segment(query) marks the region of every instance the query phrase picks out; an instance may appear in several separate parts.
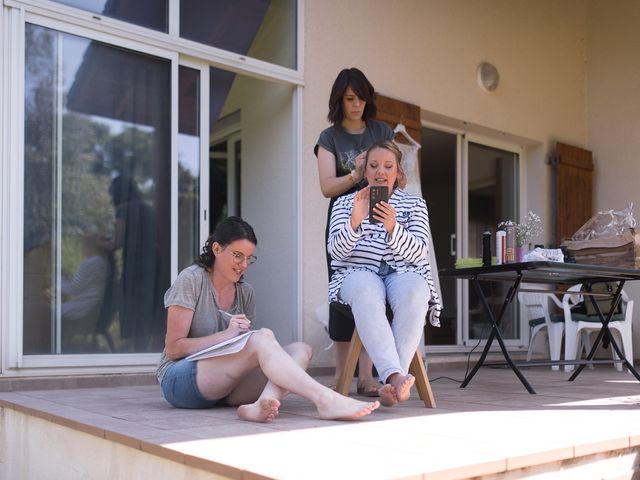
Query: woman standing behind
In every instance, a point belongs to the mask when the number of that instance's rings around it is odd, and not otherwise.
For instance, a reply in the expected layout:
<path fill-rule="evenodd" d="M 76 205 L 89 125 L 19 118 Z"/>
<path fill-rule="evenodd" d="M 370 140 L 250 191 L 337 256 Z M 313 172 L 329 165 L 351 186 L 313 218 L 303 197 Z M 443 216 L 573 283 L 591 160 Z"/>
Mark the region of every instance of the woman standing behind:
<path fill-rule="evenodd" d="M 357 68 L 350 68 L 341 70 L 334 82 L 330 94 L 328 119 L 333 125 L 322 131 L 314 150 L 318 160 L 318 168 L 321 191 L 324 196 L 331 199 L 328 210 L 325 240 L 328 240 L 329 222 L 333 205 L 337 198 L 354 192 L 360 189 L 364 173 L 364 152 L 376 142 L 391 140 L 395 133 L 384 123 L 373 119 L 377 111 L 374 88 L 364 74 Z M 336 346 L 336 364 L 335 379 L 339 378 L 347 357 L 348 349 L 354 326 L 353 317 L 346 313 L 330 307 L 329 326 L 329 333 Z M 377 396 L 378 384 L 372 376 L 372 362 L 364 348 L 359 360 L 358 394 L 369 396 Z M 331 261 L 327 252 L 327 264 L 330 278 L 332 273 L 330 265 Z"/>
<path fill-rule="evenodd" d="M 189 362 L 186 357 L 205 348 L 232 338 L 250 330 L 255 316 L 255 298 L 253 288 L 243 280 L 244 271 L 257 259 L 254 255 L 257 241 L 252 227 L 239 217 L 229 217 L 219 224 L 207 241 L 197 262 L 181 272 L 165 296 L 165 305 L 168 310 L 165 346 L 157 371 L 157 376 L 166 400 L 177 408 L 211 408 L 217 406 L 235 406 L 239 417 L 244 420 L 259 422 L 271 422 L 278 413 L 281 399 L 290 391 L 310 399 L 316 406 L 321 419 L 356 419 L 369 414 L 379 406 L 378 401 L 368 403 L 345 397 L 315 381 L 304 371 L 311 358 L 311 348 L 300 341 L 282 348 L 271 331 L 263 328 L 253 332 L 239 352 Z"/>

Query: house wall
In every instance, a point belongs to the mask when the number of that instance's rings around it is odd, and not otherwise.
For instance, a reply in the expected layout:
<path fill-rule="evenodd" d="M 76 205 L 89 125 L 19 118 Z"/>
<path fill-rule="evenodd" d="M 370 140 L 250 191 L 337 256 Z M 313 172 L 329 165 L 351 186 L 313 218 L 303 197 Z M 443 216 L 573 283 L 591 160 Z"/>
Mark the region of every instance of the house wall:
<path fill-rule="evenodd" d="M 587 28 L 589 32 L 587 46 L 587 148 L 593 151 L 594 161 L 594 210 L 599 211 L 625 208 L 631 201 L 635 207 L 635 218 L 639 219 L 640 194 L 637 180 L 640 175 L 640 165 L 638 161 L 640 116 L 640 63 L 637 58 L 640 47 L 640 32 L 637 27 L 640 21 L 640 3 L 624 0 L 614 0 L 606 3 L 590 0 L 587 4 Z M 640 297 L 640 284 L 631 281 L 624 288 L 635 301 L 635 327 L 639 326 L 638 301 Z M 634 336 L 634 350 L 636 359 L 640 351 L 640 336 L 637 332 Z"/>
<path fill-rule="evenodd" d="M 527 138 L 524 208 L 533 210 L 544 218 L 546 242 L 551 240 L 550 167 L 545 163 L 551 146 L 557 141 L 583 146 L 586 140 L 585 101 L 586 68 L 585 64 L 586 4 L 584 0 L 555 1 L 495 0 L 461 0 L 453 2 L 438 0 L 400 0 L 392 3 L 382 0 L 305 0 L 304 72 L 305 78 L 303 124 L 303 257 L 304 339 L 314 346 L 316 366 L 332 365 L 333 355 L 323 349 L 329 342 L 319 323 L 313 320 L 315 307 L 325 301 L 327 284 L 324 250 L 324 230 L 328 200 L 321 196 L 313 148 L 321 130 L 327 127 L 327 102 L 332 83 L 341 68 L 353 66 L 361 68 L 381 94 L 419 105 L 425 111 L 493 129 L 496 138 L 516 136 Z M 476 66 L 483 61 L 492 62 L 500 72 L 501 82 L 495 94 L 486 94 L 476 84 Z"/>

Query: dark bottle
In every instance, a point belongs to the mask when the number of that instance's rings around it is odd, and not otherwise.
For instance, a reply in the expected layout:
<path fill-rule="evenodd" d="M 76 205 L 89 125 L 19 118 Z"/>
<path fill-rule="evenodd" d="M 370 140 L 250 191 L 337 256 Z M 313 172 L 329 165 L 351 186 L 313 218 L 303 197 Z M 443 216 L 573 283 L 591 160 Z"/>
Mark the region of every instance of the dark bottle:
<path fill-rule="evenodd" d="M 482 234 L 482 266 L 491 266 L 491 232 L 487 231 Z"/>

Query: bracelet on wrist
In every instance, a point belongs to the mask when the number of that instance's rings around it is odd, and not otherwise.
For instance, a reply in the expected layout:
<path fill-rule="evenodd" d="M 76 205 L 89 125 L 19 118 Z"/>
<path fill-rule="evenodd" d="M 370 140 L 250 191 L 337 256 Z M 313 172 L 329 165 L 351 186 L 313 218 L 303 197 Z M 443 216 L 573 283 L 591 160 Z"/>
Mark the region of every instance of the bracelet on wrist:
<path fill-rule="evenodd" d="M 355 184 L 357 183 L 356 176 L 356 171 L 354 170 L 353 169 L 350 173 L 351 180 L 353 184 Z"/>

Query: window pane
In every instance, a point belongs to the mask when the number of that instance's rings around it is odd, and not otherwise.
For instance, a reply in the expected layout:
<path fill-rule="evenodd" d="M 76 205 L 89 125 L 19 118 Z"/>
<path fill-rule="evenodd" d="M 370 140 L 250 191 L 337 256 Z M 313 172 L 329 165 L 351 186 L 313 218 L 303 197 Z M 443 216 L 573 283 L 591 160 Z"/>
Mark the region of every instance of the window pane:
<path fill-rule="evenodd" d="M 162 298 L 170 279 L 170 183 L 170 62 L 42 27 L 26 25 L 25 87 L 24 338 L 24 354 L 107 352 L 149 352 L 162 350 L 165 326 Z"/>
<path fill-rule="evenodd" d="M 468 211 L 469 219 L 469 257 L 482 257 L 482 232 L 492 231 L 492 244 L 495 244 L 495 231 L 499 222 L 509 219 L 517 221 L 518 201 L 518 154 L 470 142 L 468 155 L 469 159 Z M 470 313 L 469 318 L 469 337 L 474 339 L 485 338 L 490 333 L 480 301 L 474 289 L 470 287 L 469 292 Z M 481 282 L 486 296 L 495 313 L 501 308 L 508 286 L 501 282 Z M 505 339 L 518 339 L 519 335 L 516 304 L 512 303 L 505 313 L 501 324 L 502 334 Z"/>
<path fill-rule="evenodd" d="M 210 146 L 210 199 L 209 203 L 210 219 L 210 231 L 213 231 L 218 224 L 228 216 L 235 214 L 235 212 L 229 212 L 228 191 L 227 187 L 229 178 L 228 171 L 228 146 L 226 140 L 222 140 Z"/>
<path fill-rule="evenodd" d="M 296 0 L 236 0 L 232 2 L 225 0 L 180 0 L 180 36 L 194 41 L 290 68 L 296 69 Z"/>
<path fill-rule="evenodd" d="M 238 91 L 242 89 L 242 84 L 247 81 L 240 75 L 227 71 L 212 67 L 209 69 L 210 79 L 210 143 L 209 149 L 210 163 L 210 194 L 209 205 L 210 219 L 209 224 L 211 232 L 224 219 L 229 216 L 242 214 L 240 209 L 241 175 L 241 141 L 242 108 L 238 108 Z"/>
<path fill-rule="evenodd" d="M 152 29 L 164 32 L 168 32 L 168 0 L 57 0 L 53 1 L 109 17 Z"/>
<path fill-rule="evenodd" d="M 455 258 L 451 253 L 451 239 L 456 230 L 456 213 L 457 209 L 456 186 L 457 135 L 428 128 L 423 128 L 420 170 L 421 178 L 421 189 L 429 210 L 429 218 L 437 265 L 439 269 L 455 268 Z M 426 321 L 425 330 L 426 345 L 455 345 L 457 341 L 457 315 L 457 283 L 454 278 L 439 277 L 444 309 L 441 313 L 441 327 L 433 327 Z"/>
<path fill-rule="evenodd" d="M 200 102 L 200 71 L 182 66 L 179 69 L 179 124 L 178 147 L 178 223 L 178 261 L 180 270 L 192 264 L 199 251 L 200 171 L 200 126 L 199 122 Z"/>

